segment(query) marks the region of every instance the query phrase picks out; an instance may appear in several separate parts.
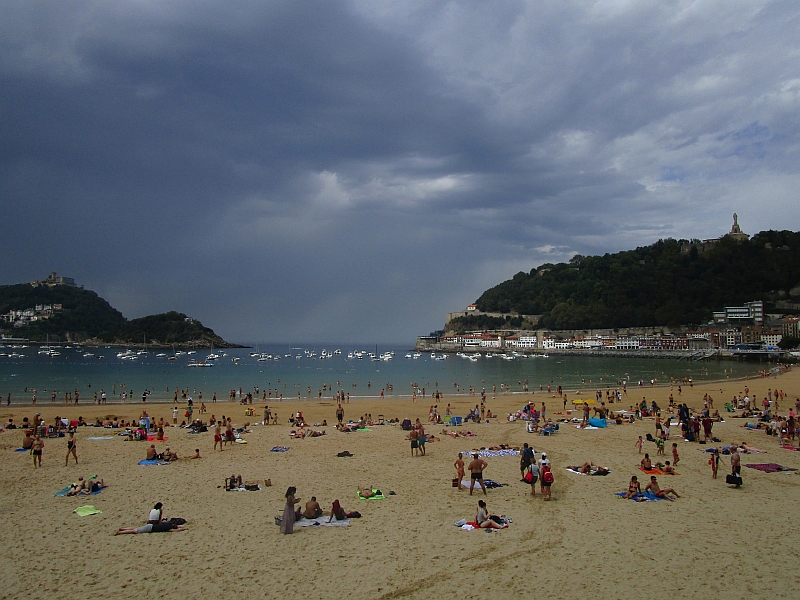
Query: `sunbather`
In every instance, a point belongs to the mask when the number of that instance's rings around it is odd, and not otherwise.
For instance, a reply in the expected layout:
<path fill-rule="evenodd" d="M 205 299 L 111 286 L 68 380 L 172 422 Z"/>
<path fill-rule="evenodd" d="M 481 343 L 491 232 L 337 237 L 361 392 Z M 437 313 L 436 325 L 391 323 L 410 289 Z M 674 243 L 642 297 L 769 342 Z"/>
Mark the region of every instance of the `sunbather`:
<path fill-rule="evenodd" d="M 317 501 L 316 497 L 312 496 L 310 500 L 306 503 L 305 508 L 303 512 L 303 517 L 310 519 L 315 519 L 322 516 L 323 512 L 321 507 Z"/>
<path fill-rule="evenodd" d="M 366 489 L 359 488 L 359 493 L 362 498 L 370 498 L 377 494 L 373 492 L 371 487 L 369 488 L 364 488 Z"/>
<path fill-rule="evenodd" d="M 664 490 L 660 489 L 660 487 L 657 481 L 656 476 L 651 476 L 650 481 L 645 488 L 645 491 L 651 490 L 656 497 L 673 501 L 669 494 L 674 494 L 677 498 L 681 498 L 674 489 L 670 488 Z"/>
<path fill-rule="evenodd" d="M 156 527 L 150 523 L 139 527 L 123 528 L 119 528 L 113 535 L 131 534 L 182 531 L 187 529 L 185 527 L 162 522 L 160 527 Z"/>
<path fill-rule="evenodd" d="M 628 492 L 623 496 L 627 499 L 631 499 L 637 497 L 641 494 L 641 487 L 639 482 L 637 476 L 633 475 L 630 479 Z"/>
<path fill-rule="evenodd" d="M 331 512 L 331 516 L 328 522 L 329 524 L 334 518 L 337 520 L 344 520 L 347 518 L 346 511 L 342 508 L 338 499 L 334 500 Z"/>

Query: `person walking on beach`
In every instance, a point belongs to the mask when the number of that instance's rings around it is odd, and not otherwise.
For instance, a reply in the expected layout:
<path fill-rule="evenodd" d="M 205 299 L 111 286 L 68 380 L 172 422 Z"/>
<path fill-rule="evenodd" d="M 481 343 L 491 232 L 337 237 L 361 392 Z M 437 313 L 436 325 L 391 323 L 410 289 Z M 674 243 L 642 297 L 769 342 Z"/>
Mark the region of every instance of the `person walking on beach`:
<path fill-rule="evenodd" d="M 487 494 L 485 485 L 483 479 L 483 471 L 489 465 L 486 461 L 480 458 L 477 452 L 473 454 L 473 459 L 468 466 L 468 470 L 471 472 L 470 491 L 470 495 L 472 495 L 475 483 L 477 480 L 485 496 Z"/>
<path fill-rule="evenodd" d="M 78 463 L 76 444 L 76 440 L 74 438 L 74 433 L 70 431 L 69 435 L 69 439 L 67 441 L 67 446 L 68 450 L 66 455 L 65 466 L 68 466 L 68 462 L 70 454 L 74 457 L 76 466 Z"/>
<path fill-rule="evenodd" d="M 736 488 L 740 487 L 741 483 L 741 475 L 740 456 L 738 451 L 738 447 L 734 445 L 731 449 L 730 459 L 731 467 L 731 474 L 738 479 L 735 485 Z"/>
<path fill-rule="evenodd" d="M 38 462 L 38 467 L 42 467 L 42 452 L 44 447 L 44 443 L 39 435 L 36 435 L 34 439 L 33 443 L 31 447 L 31 451 L 33 458 L 34 467 L 37 468 L 37 460 Z"/>
<path fill-rule="evenodd" d="M 465 472 L 464 467 L 464 463 L 462 453 L 459 453 L 457 459 L 454 463 L 454 467 L 456 468 L 457 472 L 457 476 L 458 484 L 457 486 L 459 490 L 463 489 L 462 482 Z"/>
<path fill-rule="evenodd" d="M 292 486 L 287 489 L 286 495 L 285 493 L 286 502 L 280 528 L 281 533 L 286 534 L 293 534 L 293 527 L 296 520 L 296 515 L 294 505 L 298 503 L 301 499 L 295 497 L 296 491 L 296 487 Z"/>
<path fill-rule="evenodd" d="M 521 475 L 522 480 L 524 481 L 525 474 L 527 470 L 535 458 L 535 451 L 531 448 L 530 448 L 528 443 L 524 443 L 522 452 L 521 453 L 520 467 Z"/>

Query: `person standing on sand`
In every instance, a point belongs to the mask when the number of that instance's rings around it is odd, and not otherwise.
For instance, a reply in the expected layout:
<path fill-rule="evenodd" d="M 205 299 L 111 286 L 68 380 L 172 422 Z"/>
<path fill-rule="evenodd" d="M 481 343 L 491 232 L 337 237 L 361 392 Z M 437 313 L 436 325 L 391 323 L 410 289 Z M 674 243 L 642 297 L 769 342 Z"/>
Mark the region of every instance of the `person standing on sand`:
<path fill-rule="evenodd" d="M 740 456 L 738 451 L 738 447 L 734 445 L 731 449 L 730 459 L 731 467 L 731 473 L 734 477 L 738 477 L 738 480 L 741 481 L 741 475 Z M 740 482 L 735 485 L 736 488 L 740 487 Z"/>
<path fill-rule="evenodd" d="M 642 436 L 638 436 L 638 439 L 636 443 L 636 447 L 638 448 L 638 453 L 641 454 L 643 445 L 643 441 Z"/>
<path fill-rule="evenodd" d="M 34 439 L 33 443 L 31 447 L 31 451 L 33 458 L 34 467 L 37 468 L 37 460 L 38 462 L 38 467 L 42 467 L 42 452 L 44 447 L 44 443 L 39 435 L 36 435 Z"/>
<path fill-rule="evenodd" d="M 409 437 L 411 444 L 411 453 L 412 457 L 418 455 L 419 451 L 419 446 L 416 428 L 412 428 L 409 433 Z"/>
<path fill-rule="evenodd" d="M 222 438 L 221 429 L 221 420 L 216 423 L 214 438 L 214 450 L 218 449 L 217 448 L 217 444 L 219 444 L 219 450 L 222 451 L 223 442 Z"/>
<path fill-rule="evenodd" d="M 295 498 L 296 488 L 292 486 L 287 489 L 286 495 L 285 493 L 286 502 L 280 528 L 281 533 L 286 534 L 293 534 L 293 526 L 296 520 L 296 515 L 294 505 L 300 502 L 301 498 Z"/>
<path fill-rule="evenodd" d="M 525 481 L 524 478 L 526 472 L 530 465 L 534 462 L 535 458 L 535 451 L 531 448 L 530 448 L 528 443 L 524 443 L 522 452 L 521 453 L 520 467 L 521 475 L 522 480 Z"/>
<path fill-rule="evenodd" d="M 459 453 L 457 459 L 454 463 L 454 467 L 456 468 L 457 472 L 457 476 L 458 484 L 457 486 L 459 490 L 464 489 L 462 485 L 462 481 L 465 473 L 464 467 L 464 463 L 462 453 Z"/>
<path fill-rule="evenodd" d="M 76 445 L 76 441 L 74 438 L 74 433 L 70 431 L 67 443 L 68 451 L 67 451 L 65 463 L 65 467 L 68 466 L 68 462 L 70 454 L 72 454 L 75 460 L 75 464 L 77 465 L 78 461 Z"/>
<path fill-rule="evenodd" d="M 487 494 L 485 485 L 483 479 L 483 471 L 489 465 L 486 461 L 480 458 L 478 453 L 473 453 L 473 459 L 468 466 L 468 470 L 471 472 L 470 491 L 470 495 L 472 495 L 474 486 L 477 480 L 485 496 Z"/>
<path fill-rule="evenodd" d="M 344 417 L 344 410 L 340 402 L 337 407 L 336 414 L 337 420 L 339 424 L 342 424 Z"/>

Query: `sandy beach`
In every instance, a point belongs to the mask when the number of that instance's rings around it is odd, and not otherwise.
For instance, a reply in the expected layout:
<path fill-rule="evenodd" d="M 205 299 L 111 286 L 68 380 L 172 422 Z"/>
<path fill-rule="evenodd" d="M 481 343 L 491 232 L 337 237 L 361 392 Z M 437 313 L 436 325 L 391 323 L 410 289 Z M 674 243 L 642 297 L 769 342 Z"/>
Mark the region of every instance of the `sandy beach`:
<path fill-rule="evenodd" d="M 115 430 L 81 427 L 76 436 L 80 464 L 65 466 L 66 438 L 46 439 L 42 469 L 33 469 L 30 453 L 13 452 L 23 441 L 20 429 L 0 433 L 2 492 L 7 518 L 4 528 L 2 598 L 40 598 L 73 593 L 85 598 L 197 597 L 214 593 L 237 598 L 267 597 L 436 598 L 452 594 L 468 598 L 542 596 L 561 598 L 656 596 L 729 598 L 756 597 L 794 597 L 796 527 L 792 518 L 800 496 L 800 471 L 767 473 L 743 467 L 744 486 L 738 490 L 726 485 L 727 457 L 714 481 L 702 446 L 671 436 L 680 450 L 679 476 L 659 476 L 662 486 L 676 488 L 679 500 L 641 503 L 616 498 L 634 474 L 646 482 L 635 443 L 638 436 L 656 432 L 652 419 L 585 432 L 564 424 L 557 435 L 545 437 L 527 433 L 523 422 L 509 423 L 505 416 L 529 400 L 547 403 L 548 416 L 562 418 L 560 399 L 539 392 L 487 398 L 487 407 L 499 416 L 489 424 L 465 424 L 456 430 L 476 432 L 477 437 L 452 439 L 441 433 L 452 428 L 425 426 L 442 440 L 428 444 L 426 457 L 414 457 L 399 425 L 375 426 L 364 432 L 342 433 L 329 426 L 325 437 L 290 440 L 289 413 L 301 409 L 309 423 L 335 423 L 335 403 L 311 401 L 274 403 L 281 425 L 254 426 L 246 441 L 213 453 L 213 432 L 192 435 L 185 429 L 167 428 L 168 445 L 183 458 L 199 448 L 203 458 L 161 466 L 138 466 L 150 443 L 125 441 Z M 457 452 L 500 444 L 519 446 L 526 442 L 549 455 L 555 474 L 551 503 L 530 496 L 530 486 L 520 483 L 519 457 L 487 458 L 486 477 L 509 485 L 488 491 L 488 510 L 513 517 L 510 528 L 490 533 L 461 530 L 453 522 L 474 519 L 478 498 L 451 486 Z M 294 485 L 303 503 L 314 494 L 326 511 L 337 498 L 346 510 L 363 514 L 348 527 L 296 527 L 293 536 L 282 536 L 273 519 L 283 511 L 285 490 Z M 759 403 L 769 388 L 783 389 L 787 396 L 778 410 L 785 415 L 800 393 L 800 369 L 775 378 L 686 386 L 676 399 L 700 410 L 704 393 L 710 393 L 717 409 L 747 385 Z M 768 453 L 742 455 L 742 464 L 771 462 L 800 469 L 800 453 L 779 449 L 777 438 L 739 428 L 746 421 L 725 415 L 726 422 L 715 424 L 714 433 L 725 444 L 744 441 Z M 93 421 L 98 414 L 137 418 L 142 404 L 66 407 L 46 401 L 35 407 L 15 405 L 0 410 L 3 423 L 40 412 L 49 423 L 56 415 Z M 357 399 L 344 405 L 346 421 L 365 413 L 426 421 L 431 400 L 385 400 Z M 113 536 L 118 527 L 143 525 L 150 507 L 163 501 L 165 516 L 186 518 L 188 531 L 161 534 Z M 54 497 L 55 493 L 78 478 L 95 474 L 109 485 L 101 494 L 86 498 Z M 256 417 L 246 417 L 242 405 L 226 402 L 209 403 L 205 417 L 231 415 L 235 424 L 262 419 L 263 403 L 256 403 Z M 625 409 L 643 396 L 667 407 L 670 387 L 632 388 L 622 402 Z M 261 492 L 225 492 L 220 486 L 231 473 L 262 484 Z M 564 467 L 591 460 L 613 470 L 607 477 L 588 477 L 567 472 Z M 479 397 L 450 395 L 438 403 L 441 414 L 448 402 L 457 416 L 479 403 Z M 374 486 L 388 495 L 384 500 L 359 500 L 357 487 Z M 148 405 L 149 415 L 172 422 L 170 405 Z M 90 503 L 103 513 L 81 517 L 73 509 Z M 273 446 L 290 446 L 285 453 L 269 452 Z M 353 457 L 336 457 L 347 449 Z M 654 456 L 654 443 L 644 447 Z"/>

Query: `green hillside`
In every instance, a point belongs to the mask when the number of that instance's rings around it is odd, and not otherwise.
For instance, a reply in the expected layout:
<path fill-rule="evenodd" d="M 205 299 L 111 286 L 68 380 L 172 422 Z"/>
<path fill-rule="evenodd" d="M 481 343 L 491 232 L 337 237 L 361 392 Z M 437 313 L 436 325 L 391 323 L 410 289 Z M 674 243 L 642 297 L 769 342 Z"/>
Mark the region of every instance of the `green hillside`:
<path fill-rule="evenodd" d="M 173 312 L 129 320 L 93 291 L 65 285 L 48 286 L 44 285 L 18 284 L 0 287 L 0 315 L 6 315 L 11 311 L 22 311 L 39 307 L 51 306 L 51 311 L 36 311 L 36 320 L 24 319 L 24 326 L 14 326 L 14 322 L 0 322 L 0 328 L 9 336 L 21 337 L 40 342 L 47 340 L 80 342 L 90 340 L 105 343 L 130 344 L 141 344 L 146 338 L 147 344 L 216 346 L 221 347 L 231 346 L 227 342 L 196 320 L 190 319 L 184 314 Z M 62 305 L 59 310 L 53 305 Z"/>
<path fill-rule="evenodd" d="M 765 231 L 741 243 L 727 236 L 703 252 L 698 244 L 690 245 L 688 240 L 664 239 L 650 246 L 603 256 L 575 257 L 568 263 L 546 264 L 527 273 L 523 272 L 483 293 L 476 303 L 479 311 L 542 315 L 540 326 L 556 329 L 574 329 L 696 324 L 707 322 L 715 310 L 753 300 L 763 300 L 768 304 L 791 299 L 789 291 L 800 286 L 800 233 L 788 231 Z"/>

